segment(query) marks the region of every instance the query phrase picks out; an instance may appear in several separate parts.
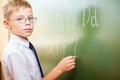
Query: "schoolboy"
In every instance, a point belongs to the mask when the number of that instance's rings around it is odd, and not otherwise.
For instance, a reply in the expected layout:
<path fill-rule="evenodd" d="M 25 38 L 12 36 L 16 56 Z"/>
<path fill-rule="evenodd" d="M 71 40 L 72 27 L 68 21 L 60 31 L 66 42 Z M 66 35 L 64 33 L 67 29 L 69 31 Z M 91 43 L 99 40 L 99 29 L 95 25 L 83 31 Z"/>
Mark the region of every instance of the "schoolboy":
<path fill-rule="evenodd" d="M 11 34 L 9 42 L 4 51 L 2 59 L 2 64 L 6 80 L 55 80 L 64 72 L 72 70 L 74 67 L 75 69 L 75 58 L 74 56 L 70 56 L 66 57 L 59 62 L 47 75 L 43 76 L 42 77 L 42 72 L 40 69 L 41 65 L 39 68 L 38 64 L 37 59 L 35 56 L 35 52 L 30 49 L 30 42 L 28 39 L 28 38 L 31 34 L 33 30 L 34 22 L 37 19 L 33 17 L 32 8 L 31 6 L 27 1 L 23 0 L 13 0 L 11 1 L 3 7 L 4 21 L 3 20 L 4 25 L 7 29 L 11 31 Z"/>

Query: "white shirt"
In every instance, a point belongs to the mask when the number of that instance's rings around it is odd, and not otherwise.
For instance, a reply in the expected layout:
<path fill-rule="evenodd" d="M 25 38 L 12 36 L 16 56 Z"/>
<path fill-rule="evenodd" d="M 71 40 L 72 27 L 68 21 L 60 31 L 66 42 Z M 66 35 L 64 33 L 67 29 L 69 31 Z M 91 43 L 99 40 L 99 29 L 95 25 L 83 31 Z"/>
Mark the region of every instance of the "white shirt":
<path fill-rule="evenodd" d="M 34 54 L 29 48 L 29 41 L 22 38 L 13 34 L 12 34 L 9 42 L 4 51 L 2 58 L 2 64 L 5 77 L 6 80 L 41 80 L 41 75 L 37 61 Z"/>

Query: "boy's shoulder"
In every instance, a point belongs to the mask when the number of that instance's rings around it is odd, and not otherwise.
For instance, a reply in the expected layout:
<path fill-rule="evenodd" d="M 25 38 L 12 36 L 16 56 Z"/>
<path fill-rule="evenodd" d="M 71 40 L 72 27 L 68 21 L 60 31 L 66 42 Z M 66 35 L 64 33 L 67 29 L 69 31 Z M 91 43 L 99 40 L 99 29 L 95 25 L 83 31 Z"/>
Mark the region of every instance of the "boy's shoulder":
<path fill-rule="evenodd" d="M 29 43 L 28 45 L 29 42 L 28 41 L 23 39 L 18 36 L 14 35 L 11 35 L 10 39 L 8 43 L 4 49 L 3 53 L 2 58 L 8 58 L 10 56 L 14 56 L 14 55 L 18 56 L 23 55 L 28 48 L 29 48 Z M 21 55 L 21 53 L 22 53 L 22 54 Z"/>
<path fill-rule="evenodd" d="M 9 41 L 5 48 L 3 52 L 3 57 L 7 57 L 13 55 L 21 53 L 24 53 L 20 51 L 24 51 L 25 49 L 22 44 L 19 43 L 14 41 Z"/>
<path fill-rule="evenodd" d="M 13 42 L 8 42 L 8 43 L 5 48 L 3 52 L 3 56 L 7 56 L 11 54 L 12 53 L 18 52 L 17 51 L 17 44 L 16 44 Z"/>

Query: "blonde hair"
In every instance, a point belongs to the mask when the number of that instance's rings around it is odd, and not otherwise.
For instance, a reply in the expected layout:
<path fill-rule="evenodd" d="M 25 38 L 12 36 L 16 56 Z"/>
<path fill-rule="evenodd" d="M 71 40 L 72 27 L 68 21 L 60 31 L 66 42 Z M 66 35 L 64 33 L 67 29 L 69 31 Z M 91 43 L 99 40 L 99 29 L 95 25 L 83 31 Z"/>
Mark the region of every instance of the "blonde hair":
<path fill-rule="evenodd" d="M 10 16 L 13 11 L 18 10 L 22 7 L 29 8 L 31 8 L 32 9 L 31 5 L 25 0 L 13 0 L 11 1 L 4 6 L 3 7 L 3 11 L 4 19 L 9 19 Z"/>

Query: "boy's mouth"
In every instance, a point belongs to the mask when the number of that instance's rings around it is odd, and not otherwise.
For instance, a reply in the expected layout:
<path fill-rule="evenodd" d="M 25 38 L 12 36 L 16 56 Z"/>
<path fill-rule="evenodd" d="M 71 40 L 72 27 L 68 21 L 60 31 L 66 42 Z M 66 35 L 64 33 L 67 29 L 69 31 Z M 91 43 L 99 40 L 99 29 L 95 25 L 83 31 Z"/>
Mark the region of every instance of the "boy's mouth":
<path fill-rule="evenodd" d="M 24 29 L 24 31 L 31 32 L 33 30 L 31 28 L 28 28 Z"/>

